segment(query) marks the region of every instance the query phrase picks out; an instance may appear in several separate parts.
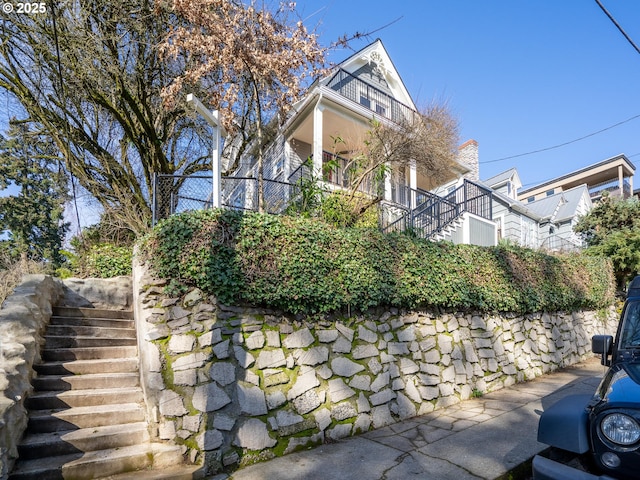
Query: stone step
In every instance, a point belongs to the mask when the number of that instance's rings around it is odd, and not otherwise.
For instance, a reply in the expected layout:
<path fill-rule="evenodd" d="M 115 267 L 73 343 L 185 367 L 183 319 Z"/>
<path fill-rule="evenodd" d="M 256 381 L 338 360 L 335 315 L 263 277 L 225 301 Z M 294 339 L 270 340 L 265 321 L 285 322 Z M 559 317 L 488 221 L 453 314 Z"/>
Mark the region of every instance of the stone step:
<path fill-rule="evenodd" d="M 80 336 L 70 337 L 45 335 L 45 344 L 47 349 L 66 348 L 80 348 L 95 347 L 118 346 L 134 346 L 138 343 L 135 338 L 97 338 L 86 336 Z"/>
<path fill-rule="evenodd" d="M 134 328 L 134 321 L 127 319 L 94 318 L 82 317 L 52 316 L 50 319 L 49 325 L 67 325 L 90 326 L 98 326 L 120 328 Z"/>
<path fill-rule="evenodd" d="M 138 359 L 134 357 L 129 358 L 115 359 L 108 358 L 106 359 L 48 362 L 34 365 L 35 371 L 41 375 L 61 375 L 72 374 L 77 375 L 81 374 L 102 373 L 130 373 L 138 371 Z"/>
<path fill-rule="evenodd" d="M 50 348 L 46 343 L 44 348 L 41 353 L 42 359 L 46 361 L 65 361 L 84 360 L 107 359 L 117 359 L 128 358 L 137 356 L 137 346 L 105 346 L 90 348 Z"/>
<path fill-rule="evenodd" d="M 78 390 L 116 388 L 134 387 L 139 386 L 139 375 L 135 372 L 133 373 L 110 373 L 106 374 L 98 373 L 94 374 L 72 375 L 44 375 L 36 377 L 32 380 L 33 387 L 39 391 L 55 391 Z"/>
<path fill-rule="evenodd" d="M 142 403 L 144 400 L 142 389 L 137 387 L 93 389 L 87 390 L 51 391 L 37 391 L 30 395 L 26 400 L 26 404 L 27 408 L 34 411 L 39 410 L 57 410 L 72 407 L 97 406 L 110 404 L 127 403 Z"/>
<path fill-rule="evenodd" d="M 163 462 L 169 463 L 169 459 L 162 459 L 170 456 L 175 459 L 175 447 L 153 447 L 149 443 L 145 444 L 88 452 L 84 453 L 80 452 L 68 455 L 48 457 L 21 462 L 14 469 L 9 479 L 14 480 L 84 479 L 106 478 L 125 472 L 131 472 L 129 478 L 137 478 L 134 472 L 149 469 L 157 463 L 161 466 Z"/>
<path fill-rule="evenodd" d="M 53 308 L 52 312 L 53 316 L 79 317 L 92 318 L 130 319 L 133 319 L 133 311 L 87 308 L 67 307 L 62 307 L 58 306 Z"/>
<path fill-rule="evenodd" d="M 58 432 L 27 434 L 18 446 L 20 460 L 29 460 L 42 458 L 45 451 L 48 456 L 67 455 L 82 452 L 111 449 L 145 443 L 149 442 L 149 434 L 146 422 L 138 422 L 122 425 L 113 425 Z"/>
<path fill-rule="evenodd" d="M 185 465 L 181 466 L 174 466 L 166 468 L 135 472 L 134 476 L 129 473 L 120 474 L 111 476 L 103 480 L 187 480 L 191 480 L 201 478 L 205 478 L 202 472 L 203 467 L 196 465 Z M 221 476 L 220 478 L 225 478 Z"/>
<path fill-rule="evenodd" d="M 94 406 L 74 407 L 61 410 L 41 410 L 29 412 L 28 431 L 32 433 L 42 433 L 60 431 L 66 431 L 81 428 L 87 428 L 140 422 L 145 420 L 145 414 L 140 404 L 134 403 L 121 403 L 123 404 Z"/>
<path fill-rule="evenodd" d="M 102 338 L 136 338 L 136 332 L 134 328 L 123 328 L 96 326 L 75 325 L 49 325 L 46 330 L 46 335 L 56 337 L 67 337 L 76 336 Z"/>

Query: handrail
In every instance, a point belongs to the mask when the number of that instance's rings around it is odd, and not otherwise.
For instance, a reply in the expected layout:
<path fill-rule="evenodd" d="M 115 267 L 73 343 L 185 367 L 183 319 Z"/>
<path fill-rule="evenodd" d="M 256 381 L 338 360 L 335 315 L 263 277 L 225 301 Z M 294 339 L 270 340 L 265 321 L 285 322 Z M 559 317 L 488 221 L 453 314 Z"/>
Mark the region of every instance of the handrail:
<path fill-rule="evenodd" d="M 414 109 L 399 101 L 394 97 L 373 85 L 366 82 L 352 74 L 342 69 L 338 69 L 328 82 L 327 86 L 349 99 L 364 106 L 373 112 L 397 123 L 408 119 L 417 113 Z"/>

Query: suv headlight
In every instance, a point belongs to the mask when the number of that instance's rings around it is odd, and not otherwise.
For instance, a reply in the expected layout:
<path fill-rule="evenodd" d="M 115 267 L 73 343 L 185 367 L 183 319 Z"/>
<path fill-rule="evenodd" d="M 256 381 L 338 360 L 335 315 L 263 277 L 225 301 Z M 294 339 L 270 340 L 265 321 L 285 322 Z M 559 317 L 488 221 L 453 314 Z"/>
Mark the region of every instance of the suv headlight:
<path fill-rule="evenodd" d="M 633 417 L 622 413 L 612 413 L 603 417 L 600 424 L 600 428 L 602 433 L 607 439 L 616 444 L 626 446 L 634 444 L 640 440 L 640 426 Z"/>

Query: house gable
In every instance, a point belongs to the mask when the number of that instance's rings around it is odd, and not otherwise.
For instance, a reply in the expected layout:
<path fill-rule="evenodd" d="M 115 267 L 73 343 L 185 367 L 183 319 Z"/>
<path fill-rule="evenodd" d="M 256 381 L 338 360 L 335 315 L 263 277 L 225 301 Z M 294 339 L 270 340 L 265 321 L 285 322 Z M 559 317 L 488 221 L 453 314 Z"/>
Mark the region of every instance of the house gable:
<path fill-rule="evenodd" d="M 518 197 L 517 190 L 523 186 L 515 167 L 508 170 L 483 181 L 483 183 L 487 185 L 492 189 L 512 199 L 516 200 Z"/>
<path fill-rule="evenodd" d="M 417 110 L 412 99 L 381 40 L 377 40 L 349 57 L 333 68 L 329 74 L 320 81 L 321 86 L 329 83 L 338 71 L 342 70 L 377 88 L 413 110 Z"/>

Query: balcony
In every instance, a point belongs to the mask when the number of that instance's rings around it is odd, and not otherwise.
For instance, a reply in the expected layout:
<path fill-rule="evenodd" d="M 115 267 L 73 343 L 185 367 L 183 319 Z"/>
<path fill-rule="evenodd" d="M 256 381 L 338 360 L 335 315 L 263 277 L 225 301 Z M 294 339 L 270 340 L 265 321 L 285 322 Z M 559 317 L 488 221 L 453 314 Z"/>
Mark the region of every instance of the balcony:
<path fill-rule="evenodd" d="M 633 193 L 629 181 L 625 178 L 623 182 L 623 187 L 621 193 L 618 179 L 613 180 L 594 185 L 589 188 L 589 192 L 590 196 L 593 201 L 600 199 L 605 191 L 614 197 L 620 197 L 624 199 L 631 197 Z"/>
<path fill-rule="evenodd" d="M 412 108 L 400 102 L 387 93 L 361 80 L 345 70 L 339 69 L 329 81 L 327 86 L 347 98 L 367 108 L 376 115 L 390 120 L 396 123 L 400 123 L 409 119 L 416 113 Z"/>

